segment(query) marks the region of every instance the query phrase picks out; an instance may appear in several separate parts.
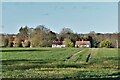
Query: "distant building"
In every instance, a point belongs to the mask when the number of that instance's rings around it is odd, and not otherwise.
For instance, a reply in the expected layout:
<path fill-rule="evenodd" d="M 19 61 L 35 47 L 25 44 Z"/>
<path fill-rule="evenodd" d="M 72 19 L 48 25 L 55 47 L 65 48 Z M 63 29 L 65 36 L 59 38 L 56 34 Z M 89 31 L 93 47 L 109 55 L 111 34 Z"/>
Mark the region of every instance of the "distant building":
<path fill-rule="evenodd" d="M 60 48 L 65 47 L 65 41 L 53 41 L 52 44 L 52 48 Z"/>
<path fill-rule="evenodd" d="M 91 45 L 90 41 L 85 41 L 81 40 L 83 41 L 76 41 L 75 46 L 76 47 L 91 47 Z"/>

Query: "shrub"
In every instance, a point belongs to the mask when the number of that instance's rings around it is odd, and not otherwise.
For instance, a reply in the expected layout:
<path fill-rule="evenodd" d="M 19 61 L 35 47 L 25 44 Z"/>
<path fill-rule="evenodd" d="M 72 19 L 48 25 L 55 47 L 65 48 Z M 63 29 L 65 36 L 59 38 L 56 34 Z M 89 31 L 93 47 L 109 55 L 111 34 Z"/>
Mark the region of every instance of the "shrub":
<path fill-rule="evenodd" d="M 109 48 L 111 47 L 112 42 L 108 40 L 104 40 L 106 41 L 102 41 L 100 44 L 100 47 L 104 47 Z"/>
<path fill-rule="evenodd" d="M 74 46 L 73 42 L 69 41 L 71 42 L 68 42 L 68 47 L 73 47 Z"/>
<path fill-rule="evenodd" d="M 73 42 L 69 41 L 68 42 L 67 41 L 65 45 L 67 46 L 65 47 L 73 47 L 74 46 Z"/>
<path fill-rule="evenodd" d="M 65 43 L 65 46 L 68 47 L 73 47 L 74 45 L 72 41 L 70 39 L 66 38 L 64 39 Z"/>

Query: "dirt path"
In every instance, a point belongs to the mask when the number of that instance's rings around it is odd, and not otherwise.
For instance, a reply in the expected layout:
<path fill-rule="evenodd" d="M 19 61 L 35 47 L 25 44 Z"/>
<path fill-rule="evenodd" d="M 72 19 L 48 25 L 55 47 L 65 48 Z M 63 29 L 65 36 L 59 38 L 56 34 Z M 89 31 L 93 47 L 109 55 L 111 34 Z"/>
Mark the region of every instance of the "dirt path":
<path fill-rule="evenodd" d="M 94 55 L 94 51 L 97 49 L 93 48 L 92 49 L 90 53 L 89 53 L 87 58 L 86 61 L 87 63 Z"/>
<path fill-rule="evenodd" d="M 86 59 L 86 63 L 87 62 L 94 56 L 94 53 L 96 49 L 94 48 L 92 48 Z M 64 61 L 66 61 L 70 59 L 84 51 L 86 49 L 82 49 L 84 50 L 81 50 L 67 57 Z"/>
<path fill-rule="evenodd" d="M 66 61 L 72 58 L 76 55 L 84 51 L 86 49 L 82 49 L 84 50 L 81 50 L 67 57 L 64 61 Z"/>

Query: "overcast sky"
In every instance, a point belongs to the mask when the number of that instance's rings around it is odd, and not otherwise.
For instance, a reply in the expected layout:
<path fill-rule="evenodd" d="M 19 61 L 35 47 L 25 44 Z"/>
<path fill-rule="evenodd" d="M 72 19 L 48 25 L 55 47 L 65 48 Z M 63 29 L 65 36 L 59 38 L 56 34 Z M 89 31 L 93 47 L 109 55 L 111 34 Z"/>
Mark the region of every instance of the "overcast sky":
<path fill-rule="evenodd" d="M 10 33 L 10 34 L 14 33 L 18 33 L 19 28 L 22 26 L 35 27 L 38 25 L 42 24 L 53 31 L 59 33 L 61 29 L 65 27 L 70 28 L 75 32 L 80 33 L 88 33 L 91 31 L 99 32 L 104 33 L 118 32 L 118 3 L 116 2 L 73 2 L 75 3 L 71 2 L 3 2 L 2 5 L 2 26 L 3 24 L 2 31 L 3 29 L 2 33 Z"/>

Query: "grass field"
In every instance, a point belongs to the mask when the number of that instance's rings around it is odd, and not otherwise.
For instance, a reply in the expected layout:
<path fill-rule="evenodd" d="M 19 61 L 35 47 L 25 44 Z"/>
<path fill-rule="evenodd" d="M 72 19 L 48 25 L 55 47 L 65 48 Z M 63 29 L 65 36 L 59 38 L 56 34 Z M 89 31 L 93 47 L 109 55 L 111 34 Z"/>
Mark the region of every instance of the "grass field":
<path fill-rule="evenodd" d="M 58 79 L 62 79 L 66 80 L 66 79 L 70 80 L 81 79 L 92 79 L 90 78 L 97 79 L 115 79 L 119 77 L 118 64 L 118 49 L 108 48 L 2 48 L 2 52 L 0 52 L 0 53 L 2 56 L 2 78 L 13 78 L 32 79 L 37 78 L 41 80 L 49 79 L 53 80 Z"/>

